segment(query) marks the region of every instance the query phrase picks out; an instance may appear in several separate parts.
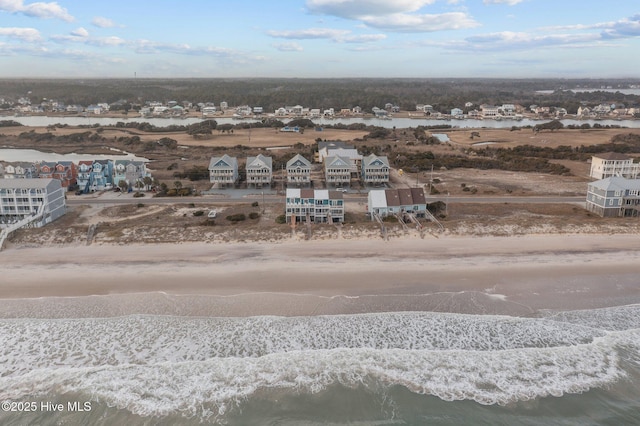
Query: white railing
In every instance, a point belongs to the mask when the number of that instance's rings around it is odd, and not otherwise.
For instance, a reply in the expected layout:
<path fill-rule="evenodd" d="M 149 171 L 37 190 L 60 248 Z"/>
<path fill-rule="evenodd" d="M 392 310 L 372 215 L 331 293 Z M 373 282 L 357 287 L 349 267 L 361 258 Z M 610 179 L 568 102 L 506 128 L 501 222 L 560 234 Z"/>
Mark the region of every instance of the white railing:
<path fill-rule="evenodd" d="M 8 238 L 10 234 L 34 221 L 38 220 L 44 215 L 45 205 L 41 204 L 38 211 L 35 215 L 26 217 L 19 221 L 10 225 L 6 228 L 2 229 L 0 233 L 0 251 L 1 251 L 5 241 Z"/>

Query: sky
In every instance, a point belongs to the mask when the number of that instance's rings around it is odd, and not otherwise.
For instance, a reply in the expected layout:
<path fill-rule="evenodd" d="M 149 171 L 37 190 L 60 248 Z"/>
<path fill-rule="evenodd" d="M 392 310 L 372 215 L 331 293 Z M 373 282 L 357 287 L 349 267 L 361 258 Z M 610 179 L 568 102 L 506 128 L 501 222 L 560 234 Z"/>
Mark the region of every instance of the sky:
<path fill-rule="evenodd" d="M 579 1 L 521 0 L 164 0 L 59 1 L 0 0 L 0 78 L 23 78 L 230 78 L 325 78 L 367 77 L 395 78 L 640 78 L 640 4 L 634 0 Z"/>

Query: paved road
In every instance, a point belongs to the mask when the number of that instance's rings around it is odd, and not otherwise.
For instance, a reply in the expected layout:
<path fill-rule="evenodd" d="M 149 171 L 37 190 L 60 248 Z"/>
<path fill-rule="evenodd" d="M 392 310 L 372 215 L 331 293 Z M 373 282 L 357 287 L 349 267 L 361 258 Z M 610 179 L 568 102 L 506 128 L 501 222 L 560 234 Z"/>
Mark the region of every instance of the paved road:
<path fill-rule="evenodd" d="M 85 205 L 89 204 L 100 205 L 111 205 L 134 204 L 139 203 L 161 205 L 194 203 L 195 204 L 221 204 L 250 203 L 254 201 L 269 203 L 284 203 L 284 196 L 270 195 L 265 194 L 264 198 L 260 195 L 254 195 L 241 198 L 229 198 L 218 196 L 180 197 L 149 197 L 133 198 L 129 196 L 117 197 L 74 197 L 67 200 L 67 205 Z M 560 203 L 585 203 L 585 197 L 549 196 L 523 197 L 490 197 L 482 196 L 454 197 L 438 196 L 436 197 L 427 197 L 427 203 L 438 201 L 452 204 L 457 203 L 490 203 L 494 204 L 509 203 L 541 204 Z M 345 203 L 367 203 L 367 195 L 350 195 L 345 196 Z"/>

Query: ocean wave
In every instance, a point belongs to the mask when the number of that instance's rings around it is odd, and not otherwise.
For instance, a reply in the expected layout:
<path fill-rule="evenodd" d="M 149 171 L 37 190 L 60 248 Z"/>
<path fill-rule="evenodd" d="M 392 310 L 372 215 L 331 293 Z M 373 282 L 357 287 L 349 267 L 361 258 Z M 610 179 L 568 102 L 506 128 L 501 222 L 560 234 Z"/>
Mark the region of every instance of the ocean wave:
<path fill-rule="evenodd" d="M 123 364 L 152 364 L 162 362 L 204 361 L 213 358 L 236 357 L 257 357 L 283 352 L 353 348 L 422 350 L 460 350 L 483 351 L 523 348 L 566 346 L 588 343 L 605 333 L 578 325 L 540 319 L 427 313 L 389 313 L 308 317 L 193 318 L 156 316 L 132 316 L 102 319 L 29 320 L 25 319 L 0 321 L 0 361 L 4 376 L 55 365 L 60 366 L 91 366 Z"/>
<path fill-rule="evenodd" d="M 316 393 L 336 384 L 354 388 L 363 386 L 373 391 L 394 386 L 403 386 L 415 393 L 432 395 L 448 401 L 471 400 L 483 404 L 502 404 L 579 392 L 608 385 L 627 376 L 621 362 L 638 359 L 640 330 L 611 332 L 555 319 L 428 313 L 389 313 L 308 317 L 199 318 L 136 315 L 116 318 L 47 320 L 17 319 L 0 321 L 0 400 L 19 400 L 26 397 L 52 394 L 83 393 L 94 399 L 142 416 L 163 416 L 174 414 L 207 418 L 220 416 L 260 391 L 282 389 L 295 392 Z"/>

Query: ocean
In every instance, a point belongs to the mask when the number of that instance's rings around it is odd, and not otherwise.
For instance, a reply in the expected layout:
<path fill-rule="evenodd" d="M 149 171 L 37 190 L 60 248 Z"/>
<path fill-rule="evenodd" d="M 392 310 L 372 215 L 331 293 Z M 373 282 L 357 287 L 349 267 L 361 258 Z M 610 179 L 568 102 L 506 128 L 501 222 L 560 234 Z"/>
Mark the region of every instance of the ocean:
<path fill-rule="evenodd" d="M 342 315 L 229 317 L 188 313 L 188 305 L 178 309 L 183 315 L 139 314 L 126 307 L 121 315 L 81 309 L 83 298 L 74 298 L 76 308 L 63 312 L 55 311 L 56 299 L 27 302 L 0 304 L 0 425 L 197 425 L 201 424 L 246 425 L 640 425 L 640 304 L 568 312 L 540 311 L 528 316 L 484 315 L 432 312 L 383 312 Z"/>

